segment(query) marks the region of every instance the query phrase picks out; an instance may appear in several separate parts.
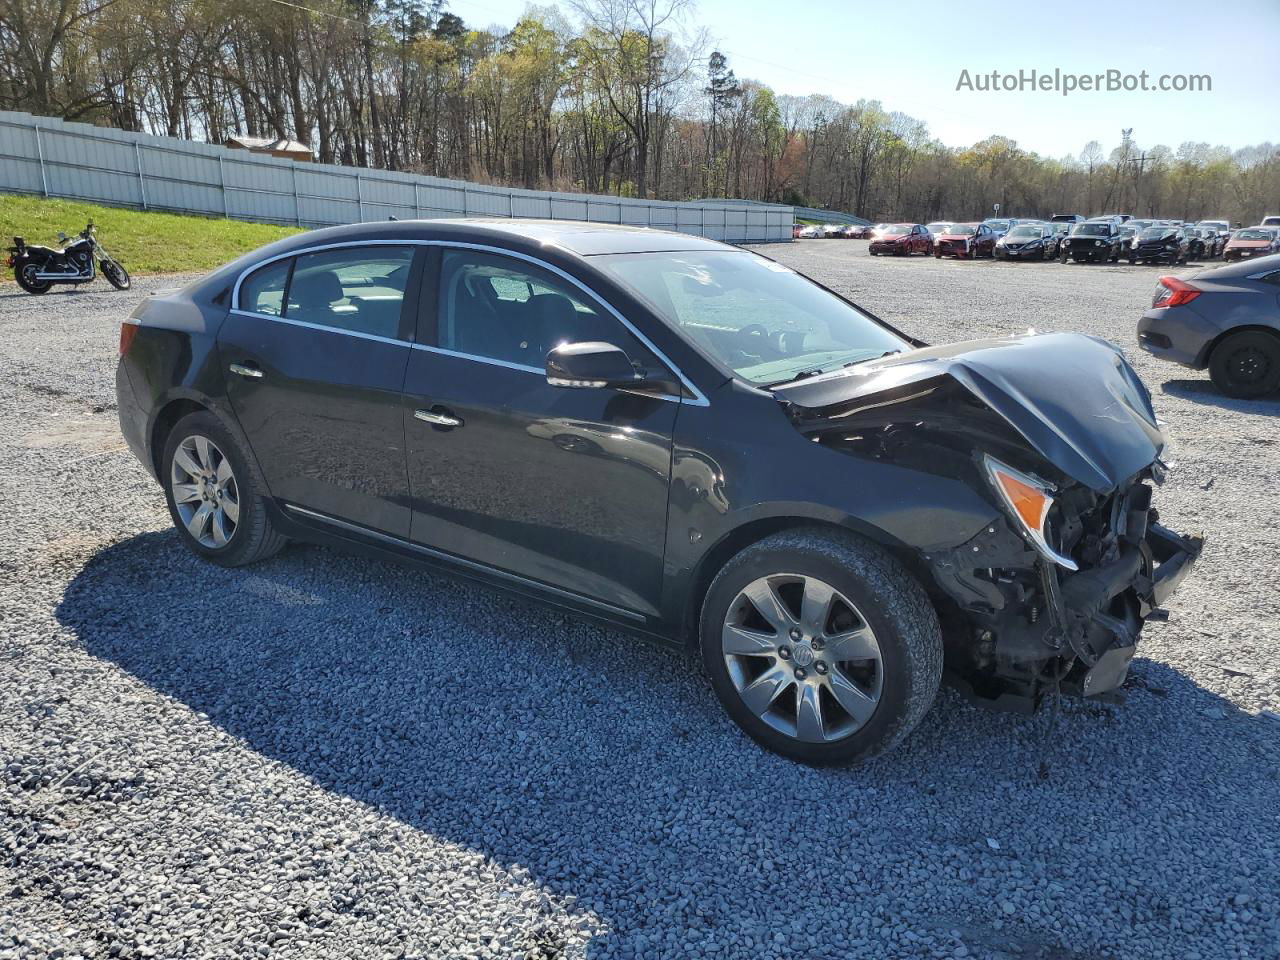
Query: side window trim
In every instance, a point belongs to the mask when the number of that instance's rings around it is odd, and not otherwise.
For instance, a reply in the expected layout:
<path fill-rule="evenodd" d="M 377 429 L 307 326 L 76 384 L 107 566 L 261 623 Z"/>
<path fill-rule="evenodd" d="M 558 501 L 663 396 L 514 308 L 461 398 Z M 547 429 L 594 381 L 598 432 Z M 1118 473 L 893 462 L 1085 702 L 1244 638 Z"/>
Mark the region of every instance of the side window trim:
<path fill-rule="evenodd" d="M 431 242 L 442 249 L 436 264 L 435 275 L 436 290 L 435 323 L 430 326 L 432 341 L 415 344 L 415 348 L 446 355 L 544 375 L 546 371 L 542 368 L 451 350 L 439 346 L 439 323 L 438 292 L 441 275 L 442 252 L 449 250 L 469 250 L 523 261 L 548 272 L 570 284 L 584 295 L 589 305 L 597 306 L 616 321 L 650 351 L 664 367 L 690 395 L 662 397 L 673 401 L 705 406 L 710 405 L 706 397 L 660 349 L 607 301 L 580 280 L 555 265 L 517 251 L 477 244 L 449 241 Z"/>
<path fill-rule="evenodd" d="M 580 280 L 555 265 L 522 252 L 496 246 L 462 241 L 397 239 L 393 240 L 359 240 L 317 245 L 290 250 L 254 264 L 239 273 L 232 291 L 230 311 L 254 317 L 384 342 L 406 344 L 412 348 L 507 366 L 544 374 L 542 369 L 517 365 L 464 354 L 454 354 L 434 344 L 435 322 L 428 322 L 423 328 L 422 315 L 419 311 L 419 332 L 429 334 L 432 342 L 413 342 L 317 325 L 242 309 L 240 305 L 240 290 L 247 276 L 276 261 L 331 249 L 370 246 L 405 246 L 467 249 L 515 258 L 547 270 L 576 287 L 618 321 L 648 348 L 687 391 L 687 395 L 665 397 L 672 401 L 698 406 L 710 406 L 707 397 L 666 354 L 613 306 Z M 438 285 L 440 256 L 436 254 L 434 265 L 429 263 L 427 269 L 434 270 L 433 286 Z M 289 283 L 293 280 L 291 264 Z M 419 298 L 427 292 L 425 286 Z"/>

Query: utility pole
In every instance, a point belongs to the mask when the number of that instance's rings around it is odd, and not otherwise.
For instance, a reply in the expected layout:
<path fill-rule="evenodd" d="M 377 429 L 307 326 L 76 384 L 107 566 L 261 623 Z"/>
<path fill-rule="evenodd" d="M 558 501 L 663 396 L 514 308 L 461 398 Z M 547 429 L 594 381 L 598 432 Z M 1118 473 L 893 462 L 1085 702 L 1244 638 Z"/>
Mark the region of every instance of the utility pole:
<path fill-rule="evenodd" d="M 1137 172 L 1135 182 L 1135 213 L 1140 216 L 1142 212 L 1140 208 L 1140 194 L 1141 180 L 1145 167 L 1145 161 L 1150 158 L 1144 151 L 1139 157 L 1125 157 L 1122 162 L 1137 164 Z M 1127 146 L 1131 141 L 1133 127 L 1122 130 L 1123 143 Z"/>

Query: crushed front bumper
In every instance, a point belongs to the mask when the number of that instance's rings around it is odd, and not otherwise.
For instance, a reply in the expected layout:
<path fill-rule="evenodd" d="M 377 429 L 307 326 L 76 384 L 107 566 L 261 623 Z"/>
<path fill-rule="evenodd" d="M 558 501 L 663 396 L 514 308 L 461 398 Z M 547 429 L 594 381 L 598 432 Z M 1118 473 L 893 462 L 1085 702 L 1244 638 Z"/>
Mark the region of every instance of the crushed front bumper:
<path fill-rule="evenodd" d="M 1034 710 L 1044 688 L 1053 684 L 1065 693 L 1102 698 L 1123 684 L 1145 620 L 1168 600 L 1193 568 L 1202 549 L 1202 538 L 1179 535 L 1154 521 L 1148 488 L 1138 484 L 1115 513 L 1115 541 L 1104 562 L 1069 573 L 1036 553 L 1004 523 L 992 524 L 960 548 L 927 556 L 936 584 L 960 607 L 948 647 L 947 674 L 960 691 L 982 705 L 1015 710 Z"/>
<path fill-rule="evenodd" d="M 1103 568 L 1077 572 L 1060 589 L 1066 640 L 1079 659 L 1062 684 L 1066 691 L 1088 697 L 1102 695 L 1118 688 L 1125 680 L 1129 664 L 1136 651 L 1139 633 L 1145 620 L 1173 594 L 1197 562 L 1204 541 L 1197 537 L 1184 537 L 1156 523 L 1149 526 L 1141 546 L 1128 548 L 1117 560 Z"/>

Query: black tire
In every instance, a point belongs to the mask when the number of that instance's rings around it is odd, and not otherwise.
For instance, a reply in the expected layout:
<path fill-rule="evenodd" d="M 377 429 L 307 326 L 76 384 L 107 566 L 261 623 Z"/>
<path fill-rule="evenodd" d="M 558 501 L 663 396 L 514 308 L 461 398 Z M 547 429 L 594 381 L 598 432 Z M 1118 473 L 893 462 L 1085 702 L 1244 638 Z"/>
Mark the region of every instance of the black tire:
<path fill-rule="evenodd" d="M 40 295 L 46 293 L 53 285 L 52 281 L 36 279 L 33 275 L 38 269 L 38 265 L 30 261 L 26 261 L 15 266 L 15 280 L 22 289 L 34 295 Z"/>
<path fill-rule="evenodd" d="M 1237 398 L 1252 398 L 1261 397 L 1280 389 L 1280 336 L 1257 330 L 1245 330 L 1227 336 L 1214 348 L 1209 361 L 1210 377 L 1215 386 L 1225 394 Z"/>
<path fill-rule="evenodd" d="M 816 766 L 853 764 L 893 748 L 915 728 L 934 702 L 943 672 L 943 644 L 938 618 L 924 590 L 907 569 L 879 546 L 850 534 L 817 529 L 804 529 L 773 535 L 743 550 L 726 564 L 713 581 L 704 602 L 700 624 L 700 646 L 704 665 L 718 698 L 730 717 L 758 744 L 785 757 Z M 778 730 L 749 709 L 737 691 L 720 644 L 727 615 L 742 590 L 759 578 L 784 574 L 819 578 L 849 599 L 875 635 L 883 665 L 879 702 L 863 724 L 841 738 L 823 742 L 807 742 Z"/>
<path fill-rule="evenodd" d="M 288 539 L 274 530 L 265 499 L 266 485 L 253 459 L 247 456 L 236 439 L 213 414 L 202 411 L 187 415 L 176 423 L 166 438 L 160 464 L 160 478 L 171 516 L 180 539 L 196 555 L 225 567 L 243 566 L 268 558 L 285 546 Z M 211 441 L 230 463 L 237 488 L 239 507 L 239 519 L 225 545 L 218 547 L 205 546 L 190 533 L 178 510 L 170 480 L 175 455 L 180 444 L 189 437 L 202 437 Z"/>
<path fill-rule="evenodd" d="M 119 290 L 128 290 L 131 286 L 131 279 L 126 269 L 119 262 L 108 259 L 101 262 L 101 272 L 111 285 Z"/>

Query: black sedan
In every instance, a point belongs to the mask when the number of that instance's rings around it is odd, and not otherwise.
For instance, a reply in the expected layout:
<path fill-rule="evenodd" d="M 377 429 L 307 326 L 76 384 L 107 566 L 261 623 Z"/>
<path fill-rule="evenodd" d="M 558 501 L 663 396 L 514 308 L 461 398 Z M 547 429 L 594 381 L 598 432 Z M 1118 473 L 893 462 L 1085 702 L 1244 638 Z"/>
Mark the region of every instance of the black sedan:
<path fill-rule="evenodd" d="M 996 241 L 992 254 L 996 259 L 1007 260 L 1043 260 L 1053 258 L 1057 255 L 1059 239 L 1052 225 L 1045 223 L 1022 223 L 1014 226 L 1003 236 Z"/>
<path fill-rule="evenodd" d="M 1280 255 L 1205 270 L 1186 278 L 1160 277 L 1151 307 L 1138 322 L 1138 340 L 1142 349 L 1160 358 L 1200 370 L 1207 369 L 1214 384 L 1229 396 L 1245 398 L 1260 397 L 1280 389 Z"/>
<path fill-rule="evenodd" d="M 1128 257 L 1130 264 L 1161 262 L 1170 264 L 1185 263 L 1191 255 L 1191 241 L 1186 228 L 1170 226 L 1153 226 L 1145 229 L 1140 233 L 1129 249 Z"/>
<path fill-rule="evenodd" d="M 161 485 L 180 539 L 199 556 L 229 567 L 265 559 L 291 539 L 334 543 L 446 569 L 697 651 L 731 718 L 763 746 L 808 763 L 850 762 L 892 747 L 911 731 L 931 705 L 946 666 L 961 688 L 982 702 L 1035 704 L 1046 689 L 1102 696 L 1122 683 L 1144 619 L 1189 571 L 1200 546 L 1153 523 L 1150 482 L 1161 481 L 1164 440 L 1145 389 L 1115 347 L 1066 333 L 980 341 L 930 348 L 765 256 L 683 234 L 565 222 L 463 220 L 366 224 L 299 234 L 247 256 L 180 290 L 147 298 L 122 328 L 118 410 L 126 442 Z"/>

